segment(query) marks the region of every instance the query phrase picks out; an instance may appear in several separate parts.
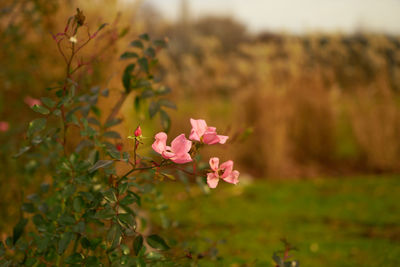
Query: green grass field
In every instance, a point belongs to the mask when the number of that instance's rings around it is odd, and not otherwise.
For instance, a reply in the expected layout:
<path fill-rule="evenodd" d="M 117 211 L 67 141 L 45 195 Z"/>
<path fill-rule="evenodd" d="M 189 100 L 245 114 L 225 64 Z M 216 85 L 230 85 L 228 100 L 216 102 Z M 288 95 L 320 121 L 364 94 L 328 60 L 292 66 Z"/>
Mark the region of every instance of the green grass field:
<path fill-rule="evenodd" d="M 285 238 L 299 249 L 293 253 L 295 259 L 299 260 L 301 266 L 400 266 L 400 177 L 360 177 L 356 178 L 347 178 L 308 180 L 260 181 L 250 182 L 242 181 L 242 185 L 234 186 L 222 183 L 207 195 L 201 194 L 200 189 L 193 185 L 188 194 L 180 183 L 169 184 L 164 190 L 169 206 L 168 217 L 172 219 L 174 231 L 169 233 L 170 237 L 188 241 L 183 245 L 199 254 L 215 246 L 219 254 L 215 262 L 204 259 L 198 261 L 199 266 L 273 266 L 271 258 L 273 252 L 282 248 L 280 238 Z"/>

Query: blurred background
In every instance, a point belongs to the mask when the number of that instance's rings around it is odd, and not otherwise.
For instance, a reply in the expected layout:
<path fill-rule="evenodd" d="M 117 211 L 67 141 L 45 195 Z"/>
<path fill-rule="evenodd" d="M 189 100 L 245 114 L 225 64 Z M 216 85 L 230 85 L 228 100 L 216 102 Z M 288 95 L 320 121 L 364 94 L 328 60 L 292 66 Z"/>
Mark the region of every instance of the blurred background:
<path fill-rule="evenodd" d="M 81 0 L 8 0 L 0 2 L 0 183 L 0 234 L 11 229 L 8 223 L 16 220 L 18 211 L 13 203 L 21 203 L 28 186 L 46 179 L 41 164 L 28 158 L 18 162 L 10 157 L 20 148 L 28 122 L 36 116 L 29 106 L 30 100 L 44 96 L 47 88 L 55 85 L 63 78 L 63 64 L 51 34 L 62 31 L 68 18 L 78 7 L 84 11 L 88 23 L 95 28 L 103 22 L 109 23 L 104 33 L 83 53 L 88 57 L 97 57 L 78 77 L 80 83 L 88 87 L 97 85 L 109 88 L 112 96 L 123 89 L 121 77 L 125 63 L 119 60 L 120 54 L 128 49 L 129 42 L 145 31 L 155 38 L 169 38 L 169 48 L 160 54 L 160 77 L 172 90 L 172 99 L 179 109 L 172 111 L 171 135 L 190 132 L 189 118 L 203 118 L 222 133 L 229 135 L 231 141 L 227 149 L 213 148 L 206 151 L 204 157 L 217 155 L 222 159 L 234 159 L 236 168 L 241 172 L 242 185 L 234 188 L 223 187 L 219 196 L 198 196 L 197 201 L 190 197 L 197 192 L 186 195 L 172 194 L 167 201 L 188 200 L 186 206 L 171 205 L 171 215 L 183 222 L 177 229 L 186 234 L 213 239 L 233 239 L 223 250 L 233 264 L 256 259 L 268 260 L 274 248 L 279 247 L 279 238 L 286 236 L 301 248 L 299 254 L 307 266 L 359 266 L 398 266 L 400 251 L 399 199 L 400 141 L 400 0 L 341 0 L 337 1 L 319 0 L 276 1 L 268 0 Z M 133 95 L 125 104 L 120 115 L 126 122 L 118 129 L 124 137 L 147 119 L 133 108 Z M 229 210 L 253 204 L 246 219 L 231 212 L 229 231 L 203 232 L 210 228 L 219 229 L 225 224 L 219 212 L 203 208 L 193 212 L 193 204 Z M 145 135 L 151 136 L 162 129 L 156 117 L 153 122 L 144 124 Z M 177 185 L 165 190 L 185 190 Z M 198 226 L 197 232 L 190 228 L 195 220 Z M 248 226 L 248 231 L 235 227 L 239 224 Z M 104 111 L 108 111 L 108 102 L 103 102 Z M 116 97 L 106 101 L 115 102 Z"/>

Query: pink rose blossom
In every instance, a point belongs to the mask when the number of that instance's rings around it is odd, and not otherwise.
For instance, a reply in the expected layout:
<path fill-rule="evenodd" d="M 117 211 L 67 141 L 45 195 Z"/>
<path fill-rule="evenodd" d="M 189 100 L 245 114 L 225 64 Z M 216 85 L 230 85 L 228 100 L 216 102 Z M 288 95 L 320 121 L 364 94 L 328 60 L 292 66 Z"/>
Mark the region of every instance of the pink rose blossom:
<path fill-rule="evenodd" d="M 0 132 L 7 132 L 9 129 L 9 123 L 5 121 L 0 121 Z"/>
<path fill-rule="evenodd" d="M 33 98 L 29 96 L 27 96 L 24 98 L 24 102 L 31 107 L 33 107 L 35 105 L 41 105 L 41 101 L 37 99 Z"/>
<path fill-rule="evenodd" d="M 208 127 L 205 121 L 200 119 L 198 120 L 190 119 L 190 120 L 192 127 L 191 133 L 189 139 L 194 141 L 198 141 L 210 145 L 218 143 L 223 144 L 226 142 L 229 137 L 221 135 L 217 135 L 216 128 L 214 127 Z"/>
<path fill-rule="evenodd" d="M 215 157 L 214 157 L 210 159 L 209 163 L 211 168 L 213 172 L 208 173 L 207 176 L 207 183 L 210 188 L 216 188 L 220 179 L 222 179 L 226 182 L 233 184 L 237 184 L 239 182 L 238 178 L 240 173 L 238 171 L 234 170 L 233 169 L 233 161 L 231 160 L 227 161 L 223 163 L 219 166 L 219 158 Z"/>
<path fill-rule="evenodd" d="M 193 161 L 189 153 L 192 143 L 191 141 L 187 140 L 184 134 L 178 136 L 171 142 L 171 146 L 166 146 L 167 137 L 167 133 L 161 132 L 155 135 L 155 141 L 152 145 L 152 147 L 157 153 L 161 154 L 163 158 L 168 159 L 176 163 L 181 164 Z"/>

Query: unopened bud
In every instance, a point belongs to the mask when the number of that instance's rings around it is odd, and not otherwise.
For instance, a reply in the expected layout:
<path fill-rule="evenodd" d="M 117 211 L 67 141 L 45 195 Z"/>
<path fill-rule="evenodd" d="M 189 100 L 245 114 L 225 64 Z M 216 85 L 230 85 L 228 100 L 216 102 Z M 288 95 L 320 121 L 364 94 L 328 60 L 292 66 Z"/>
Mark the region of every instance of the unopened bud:
<path fill-rule="evenodd" d="M 135 137 L 138 137 L 142 135 L 142 131 L 140 127 L 141 126 L 138 126 L 135 131 L 134 133 Z"/>

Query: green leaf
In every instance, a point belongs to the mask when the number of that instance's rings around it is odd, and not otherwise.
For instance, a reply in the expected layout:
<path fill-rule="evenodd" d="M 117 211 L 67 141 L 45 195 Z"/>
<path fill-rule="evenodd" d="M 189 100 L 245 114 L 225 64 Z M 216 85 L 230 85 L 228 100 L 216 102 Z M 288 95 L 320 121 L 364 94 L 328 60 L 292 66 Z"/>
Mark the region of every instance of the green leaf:
<path fill-rule="evenodd" d="M 107 190 L 105 193 L 104 191 L 103 197 L 109 202 L 116 202 L 117 200 L 117 198 L 115 194 L 113 189 L 111 189 Z"/>
<path fill-rule="evenodd" d="M 90 246 L 90 240 L 86 237 L 82 237 L 80 241 L 81 245 L 84 249 L 88 249 Z"/>
<path fill-rule="evenodd" d="M 107 128 L 120 124 L 122 121 L 122 119 L 116 118 L 113 119 L 109 120 L 104 124 L 106 125 L 103 125 Z"/>
<path fill-rule="evenodd" d="M 34 105 L 31 107 L 33 111 L 34 111 L 43 115 L 47 115 L 51 112 L 48 109 L 40 105 L 34 104 L 36 105 Z"/>
<path fill-rule="evenodd" d="M 161 250 L 168 250 L 169 248 L 169 247 L 165 241 L 164 240 L 164 239 L 159 236 L 155 234 L 148 236 L 146 240 L 150 247 Z"/>
<path fill-rule="evenodd" d="M 74 234 L 70 232 L 63 233 L 58 243 L 58 254 L 63 254 L 72 240 L 74 236 Z"/>
<path fill-rule="evenodd" d="M 73 195 L 76 190 L 76 186 L 73 184 L 68 184 L 62 188 L 62 196 L 66 199 Z"/>
<path fill-rule="evenodd" d="M 84 207 L 85 203 L 82 197 L 78 196 L 74 198 L 73 203 L 73 207 L 75 211 L 75 212 L 80 213 Z"/>
<path fill-rule="evenodd" d="M 132 42 L 131 41 L 130 46 L 139 48 L 143 49 L 144 48 L 143 44 L 140 40 L 136 40 Z"/>
<path fill-rule="evenodd" d="M 159 95 L 164 95 L 168 94 L 172 91 L 170 87 L 162 86 L 160 87 L 156 90 L 156 93 Z"/>
<path fill-rule="evenodd" d="M 22 217 L 18 223 L 17 223 L 13 229 L 13 235 L 12 240 L 14 246 L 16 243 L 22 235 L 24 231 L 24 229 L 28 221 L 27 219 L 23 218 Z"/>
<path fill-rule="evenodd" d="M 135 198 L 135 200 L 140 207 L 141 205 L 141 199 L 139 195 L 131 191 L 128 191 L 128 193 L 130 196 Z"/>
<path fill-rule="evenodd" d="M 171 124 L 171 120 L 169 116 L 164 110 L 160 110 L 160 119 L 162 127 L 165 132 L 169 132 Z"/>
<path fill-rule="evenodd" d="M 124 194 L 127 190 L 129 186 L 129 183 L 120 183 L 118 186 L 118 190 L 120 195 Z"/>
<path fill-rule="evenodd" d="M 154 40 L 153 42 L 154 46 L 162 48 L 166 48 L 168 46 L 166 41 L 164 40 Z"/>
<path fill-rule="evenodd" d="M 141 95 L 142 98 L 146 98 L 153 97 L 155 94 L 153 90 L 151 89 L 147 89 L 143 91 Z"/>
<path fill-rule="evenodd" d="M 122 79 L 123 85 L 125 89 L 125 92 L 128 93 L 131 91 L 131 78 L 132 80 L 131 74 L 135 67 L 135 64 L 131 63 L 133 64 L 130 64 L 125 68 Z"/>
<path fill-rule="evenodd" d="M 89 170 L 89 173 L 92 173 L 97 170 L 101 168 L 105 168 L 111 165 L 114 162 L 111 160 L 101 160 L 97 161 Z"/>
<path fill-rule="evenodd" d="M 60 225 L 68 226 L 69 225 L 74 225 L 76 222 L 73 216 L 72 216 L 68 214 L 64 214 L 60 216 L 58 220 L 57 220 Z"/>
<path fill-rule="evenodd" d="M 71 255 L 65 260 L 65 263 L 70 264 L 77 264 L 82 262 L 83 258 L 83 256 L 79 253 L 75 253 Z"/>
<path fill-rule="evenodd" d="M 176 180 L 175 176 L 172 175 L 167 173 L 161 173 L 161 175 L 162 175 L 168 179 L 175 181 Z"/>
<path fill-rule="evenodd" d="M 95 256 L 89 256 L 85 261 L 85 266 L 88 267 L 96 267 L 101 266 L 100 263 L 99 259 Z"/>
<path fill-rule="evenodd" d="M 156 55 L 156 50 L 155 52 L 154 48 L 150 47 L 148 47 L 144 52 L 145 55 L 149 57 L 154 58 Z"/>
<path fill-rule="evenodd" d="M 160 105 L 156 102 L 152 101 L 149 106 L 149 112 L 150 118 L 153 118 L 160 109 Z"/>
<path fill-rule="evenodd" d="M 167 99 L 160 99 L 158 102 L 161 106 L 168 107 L 168 108 L 177 109 L 176 105 L 174 103 Z"/>
<path fill-rule="evenodd" d="M 33 134 L 42 130 L 45 129 L 46 123 L 47 123 L 47 119 L 43 118 L 39 118 L 34 120 L 29 123 L 28 132 L 29 133 L 27 133 L 29 137 Z"/>
<path fill-rule="evenodd" d="M 104 27 L 108 25 L 108 23 L 104 23 L 100 25 L 97 31 L 98 32 L 104 28 Z"/>
<path fill-rule="evenodd" d="M 135 222 L 134 218 L 131 214 L 127 213 L 121 213 L 123 214 L 118 214 L 118 218 L 122 225 L 128 228 L 134 227 L 135 226 Z"/>
<path fill-rule="evenodd" d="M 3 243 L 3 242 L 0 241 L 0 257 L 2 257 L 4 255 L 5 251 L 5 247 Z"/>
<path fill-rule="evenodd" d="M 25 212 L 29 213 L 33 213 L 35 210 L 34 205 L 31 203 L 23 203 L 21 209 Z"/>
<path fill-rule="evenodd" d="M 103 136 L 107 138 L 117 139 L 121 139 L 121 137 L 119 133 L 115 131 L 108 131 L 104 133 Z"/>
<path fill-rule="evenodd" d="M 150 39 L 149 35 L 146 33 L 139 35 L 139 38 L 146 41 L 149 41 Z"/>
<path fill-rule="evenodd" d="M 115 247 L 120 244 L 121 238 L 121 234 L 122 234 L 120 226 L 117 224 L 113 224 L 107 234 L 107 241 L 112 244 L 110 249 L 116 248 Z"/>
<path fill-rule="evenodd" d="M 46 222 L 44 218 L 43 219 L 42 215 L 38 214 L 35 214 L 32 220 L 36 227 L 39 228 L 44 225 L 46 224 Z"/>
<path fill-rule="evenodd" d="M 103 95 L 101 96 L 108 97 L 109 95 L 109 90 L 110 89 L 106 88 L 104 89 L 103 89 L 101 93 Z"/>
<path fill-rule="evenodd" d="M 57 109 L 53 111 L 53 114 L 56 116 L 60 116 L 61 115 L 61 111 L 58 109 Z"/>
<path fill-rule="evenodd" d="M 123 59 L 137 58 L 140 56 L 137 53 L 133 52 L 124 52 L 120 57 L 120 59 L 125 60 Z"/>
<path fill-rule="evenodd" d="M 138 255 L 143 246 L 143 237 L 142 235 L 138 235 L 134 240 L 133 245 L 134 252 L 136 256 Z"/>
<path fill-rule="evenodd" d="M 146 58 L 142 57 L 143 58 L 138 59 L 138 63 L 141 70 L 147 73 L 149 72 L 149 67 L 148 60 Z"/>
<path fill-rule="evenodd" d="M 115 215 L 115 211 L 111 209 L 105 209 L 97 211 L 95 217 L 99 219 L 110 219 L 114 217 Z"/>
<path fill-rule="evenodd" d="M 55 102 L 50 98 L 46 97 L 42 97 L 41 100 L 42 103 L 47 106 L 47 107 L 52 108 L 55 106 Z"/>

